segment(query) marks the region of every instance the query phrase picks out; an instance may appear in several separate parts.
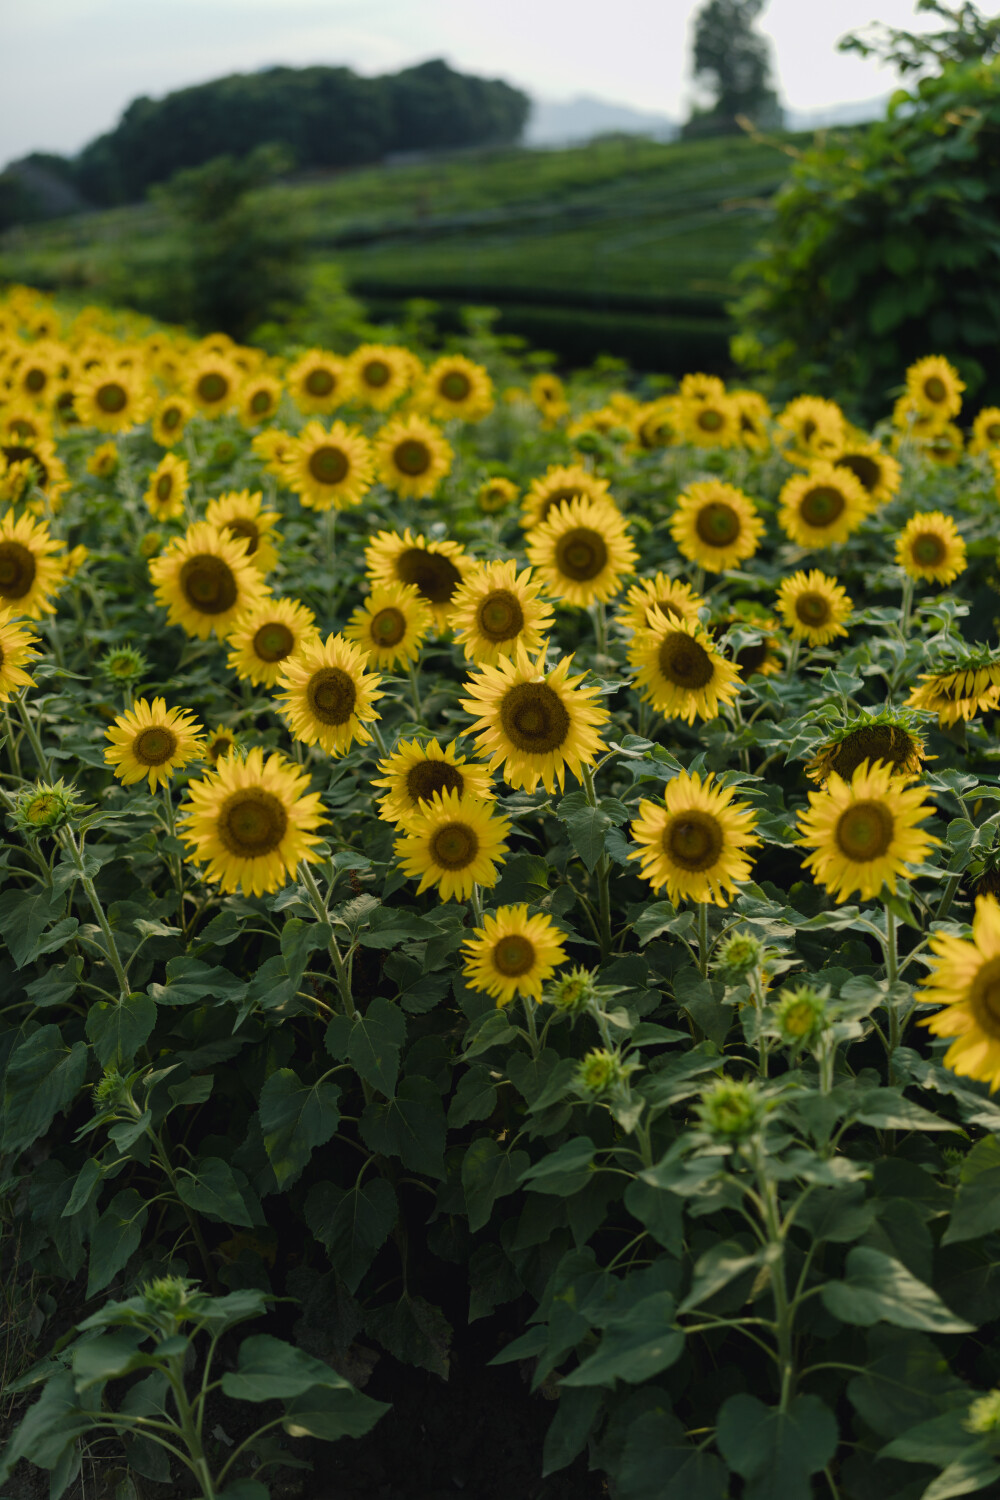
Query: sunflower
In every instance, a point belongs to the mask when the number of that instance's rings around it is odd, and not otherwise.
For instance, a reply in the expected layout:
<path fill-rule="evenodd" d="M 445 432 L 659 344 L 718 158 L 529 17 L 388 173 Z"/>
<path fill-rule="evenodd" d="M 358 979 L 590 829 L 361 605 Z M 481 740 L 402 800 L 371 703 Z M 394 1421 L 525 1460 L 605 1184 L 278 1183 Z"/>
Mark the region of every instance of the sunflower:
<path fill-rule="evenodd" d="M 276 684 L 283 694 L 279 704 L 294 737 L 307 745 L 317 744 L 330 756 L 344 755 L 355 740 L 362 745 L 370 742 L 372 737 L 364 726 L 380 718 L 374 702 L 382 695 L 380 688 L 381 676 L 366 671 L 368 658 L 362 649 L 340 635 L 329 635 L 324 642 L 318 638 L 303 642 L 294 655 L 283 662 Z"/>
<path fill-rule="evenodd" d="M 190 710 L 167 709 L 164 698 L 156 698 L 151 702 L 139 697 L 132 708 L 116 718 L 105 734 L 112 743 L 105 752 L 105 762 L 114 769 L 114 773 L 126 786 L 148 777 L 149 791 L 154 792 L 157 786 L 168 783 L 175 771 L 204 755 L 204 734 Z"/>
<path fill-rule="evenodd" d="M 11 389 L 15 396 L 40 404 L 50 404 L 58 387 L 58 352 L 40 343 L 25 353 L 10 374 Z"/>
<path fill-rule="evenodd" d="M 504 657 L 494 666 L 484 666 L 469 678 L 466 685 L 470 696 L 461 700 L 462 707 L 476 718 L 477 747 L 483 755 L 491 754 L 490 771 L 502 765 L 504 778 L 510 786 L 533 792 L 540 781 L 549 794 L 564 786 L 566 771 L 581 780 L 582 767 L 593 765 L 602 747 L 601 733 L 609 718 L 608 711 L 595 703 L 599 688 L 582 686 L 584 675 L 568 676 L 573 657 L 567 656 L 546 673 L 544 649 L 533 663 L 522 646 L 513 657 Z"/>
<path fill-rule="evenodd" d="M 942 425 L 939 418 L 920 411 L 910 396 L 905 393 L 894 402 L 892 422 L 899 435 L 893 438 L 894 447 L 898 448 L 899 442 L 906 438 L 911 438 L 918 441 L 930 436 Z"/>
<path fill-rule="evenodd" d="M 794 461 L 827 458 L 842 447 L 846 438 L 847 425 L 842 411 L 836 403 L 821 398 L 805 395 L 790 401 L 778 416 L 776 437 L 779 443 L 792 450 L 787 455 Z"/>
<path fill-rule="evenodd" d="M 25 403 L 15 402 L 4 405 L 0 411 L 0 441 L 23 443 L 30 446 L 39 442 L 52 441 L 52 425 L 50 415 Z"/>
<path fill-rule="evenodd" d="M 804 549 L 813 550 L 844 542 L 865 518 L 870 509 L 869 499 L 861 483 L 849 469 L 839 467 L 827 461 L 817 461 L 807 474 L 790 478 L 780 491 L 778 520 L 790 539 Z"/>
<path fill-rule="evenodd" d="M 205 351 L 198 356 L 187 373 L 185 393 L 193 404 L 206 416 L 213 417 L 232 407 L 243 378 L 237 365 L 220 353 Z"/>
<path fill-rule="evenodd" d="M 953 423 L 945 422 L 919 439 L 920 450 L 929 461 L 940 467 L 948 467 L 956 465 L 962 457 L 964 441 L 962 431 Z"/>
<path fill-rule="evenodd" d="M 402 666 L 417 660 L 421 646 L 433 623 L 430 609 L 413 585 L 391 582 L 376 585 L 362 605 L 355 609 L 343 635 L 362 648 L 371 664 L 383 668 Z"/>
<path fill-rule="evenodd" d="M 505 509 L 519 498 L 519 490 L 513 482 L 503 476 L 494 476 L 485 481 L 478 489 L 476 498 L 478 507 L 481 512 L 488 515 L 495 514 Z"/>
<path fill-rule="evenodd" d="M 973 423 L 969 447 L 970 454 L 976 454 L 994 449 L 1000 448 L 1000 407 L 991 406 L 983 409 L 978 413 Z"/>
<path fill-rule="evenodd" d="M 972 942 L 940 931 L 931 937 L 932 969 L 924 978 L 916 995 L 920 1002 L 944 1007 L 932 1016 L 922 1018 L 919 1024 L 927 1026 L 936 1036 L 954 1039 L 943 1060 L 954 1073 L 989 1083 L 991 1094 L 1000 1087 L 1000 906 L 991 894 L 977 896 L 972 926 Z"/>
<path fill-rule="evenodd" d="M 426 372 L 419 396 L 421 406 L 440 421 L 456 417 L 468 422 L 479 422 L 492 411 L 494 400 L 492 382 L 485 368 L 461 355 L 446 355 L 434 362 Z"/>
<path fill-rule="evenodd" d="M 409 350 L 401 347 L 366 343 L 355 350 L 348 360 L 349 377 L 353 385 L 353 398 L 382 412 L 395 403 L 410 387 L 415 371 L 415 362 Z"/>
<path fill-rule="evenodd" d="M 953 520 L 939 511 L 914 514 L 896 538 L 896 561 L 910 577 L 921 581 L 948 584 L 966 567 L 966 544 L 959 534 Z"/>
<path fill-rule="evenodd" d="M 468 659 L 478 664 L 495 665 L 501 657 L 514 655 L 519 644 L 530 653 L 541 649 L 553 621 L 552 609 L 541 596 L 541 585 L 531 582 L 531 569 L 525 569 L 518 575 L 516 562 L 511 559 L 477 565 L 467 576 L 452 600 L 451 626 Z"/>
<path fill-rule="evenodd" d="M 18 688 L 33 686 L 33 680 L 23 668 L 40 654 L 32 648 L 38 644 L 38 638 L 28 632 L 24 626 L 15 622 L 20 611 L 9 608 L 0 608 L 0 702 L 6 703 Z"/>
<path fill-rule="evenodd" d="M 81 424 L 108 432 L 122 432 L 130 429 L 145 420 L 148 408 L 148 402 L 144 384 L 137 372 L 119 367 L 99 366 L 77 382 L 73 388 L 74 409 Z"/>
<path fill-rule="evenodd" d="M 496 813 L 492 804 L 468 795 L 460 797 L 454 790 L 437 794 L 423 807 L 411 815 L 400 837 L 395 841 L 395 853 L 404 872 L 412 878 L 420 877 L 417 894 L 436 884 L 440 900 L 464 900 L 471 896 L 475 885 L 491 888 L 497 883 L 498 869 L 507 848 L 504 839 L 510 828 L 510 822 Z"/>
<path fill-rule="evenodd" d="M 374 447 L 380 479 L 394 493 L 403 498 L 423 499 L 432 496 L 439 483 L 450 471 L 454 456 L 452 448 L 434 424 L 416 413 L 386 423 L 375 437 Z"/>
<path fill-rule="evenodd" d="M 739 443 L 741 431 L 740 414 L 735 402 L 725 394 L 706 396 L 702 398 L 689 398 L 682 394 L 680 405 L 680 416 L 683 434 L 688 442 L 700 447 L 732 447 Z"/>
<path fill-rule="evenodd" d="M 620 437 L 631 434 L 631 409 L 627 414 L 620 406 L 609 401 L 604 406 L 584 412 L 567 427 L 567 436 L 573 441 L 588 434 L 593 433 L 608 437 Z"/>
<path fill-rule="evenodd" d="M 397 532 L 380 532 L 366 548 L 365 557 L 367 574 L 373 584 L 395 582 L 413 585 L 431 609 L 436 625 L 441 629 L 449 624 L 455 594 L 474 564 L 457 543 L 448 540 L 430 541 L 421 535 L 413 536 L 408 528 L 401 537 Z"/>
<path fill-rule="evenodd" d="M 244 382 L 239 392 L 238 411 L 240 421 L 245 428 L 253 429 L 273 419 L 280 403 L 283 390 L 282 382 L 276 377 L 266 373 L 256 373 Z"/>
<path fill-rule="evenodd" d="M 188 801 L 180 806 L 181 836 L 190 847 L 189 861 L 206 866 L 205 879 L 219 883 L 224 891 L 259 896 L 280 889 L 295 872 L 300 861 L 317 862 L 315 846 L 321 842 L 316 830 L 324 822 L 320 794 L 308 792 L 308 774 L 276 752 L 265 760 L 262 749 L 253 748 L 243 760 L 235 752 L 220 758 L 214 771 L 187 786 Z"/>
<path fill-rule="evenodd" d="M 810 807 L 798 817 L 799 843 L 813 851 L 802 863 L 840 904 L 856 890 L 862 900 L 877 898 L 885 885 L 894 895 L 898 879 L 909 866 L 922 864 L 938 840 L 916 826 L 933 813 L 933 806 L 924 802 L 925 787 L 907 785 L 909 779 L 894 773 L 889 764 L 864 761 L 856 768 L 849 782 L 832 772 L 822 790 L 808 793 Z"/>
<path fill-rule="evenodd" d="M 838 637 L 849 634 L 843 625 L 853 610 L 853 602 L 835 579 L 818 570 L 800 571 L 785 579 L 779 587 L 777 598 L 777 610 L 793 639 L 806 641 L 810 647 L 825 645 Z"/>
<path fill-rule="evenodd" d="M 939 726 L 944 728 L 962 720 L 969 721 L 979 712 L 992 711 L 1000 707 L 1000 660 L 984 649 L 979 651 L 970 650 L 948 670 L 930 674 L 922 674 L 906 701 L 905 707 L 937 713 Z"/>
<path fill-rule="evenodd" d="M 740 442 L 744 447 L 758 453 L 766 452 L 771 447 L 770 428 L 772 413 L 766 398 L 758 392 L 748 389 L 739 389 L 729 393 L 730 399 L 736 407 L 739 416 Z"/>
<path fill-rule="evenodd" d="M 642 450 L 651 451 L 666 447 L 676 446 L 681 440 L 682 430 L 680 403 L 676 397 L 664 397 L 638 406 L 632 415 L 630 425 L 635 445 Z"/>
<path fill-rule="evenodd" d="M 748 803 L 734 801 L 734 789 L 715 786 L 712 773 L 703 782 L 698 774 L 682 771 L 665 786 L 663 807 L 646 799 L 640 803 L 639 816 L 631 825 L 636 844 L 628 856 L 640 862 L 642 875 L 656 890 L 665 889 L 671 902 L 683 900 L 727 906 L 738 885 L 751 877 L 751 864 L 745 852 L 762 842 L 754 833 L 755 817 Z"/>
<path fill-rule="evenodd" d="M 898 491 L 901 480 L 901 469 L 896 459 L 883 451 L 878 442 L 848 438 L 840 448 L 831 455 L 831 460 L 837 467 L 849 469 L 862 485 L 867 495 L 870 507 L 876 508 L 888 502 Z"/>
<path fill-rule="evenodd" d="M 154 440 L 160 447 L 173 448 L 182 438 L 187 424 L 195 412 L 192 404 L 182 396 L 174 394 L 167 397 L 160 402 L 153 415 L 151 427 L 151 433 Z"/>
<path fill-rule="evenodd" d="M 570 409 L 563 383 L 557 376 L 549 372 L 544 372 L 533 377 L 529 389 L 529 397 L 542 415 L 545 425 L 550 427 L 567 415 Z"/>
<path fill-rule="evenodd" d="M 699 372 L 689 372 L 682 377 L 679 388 L 680 399 L 692 402 L 700 402 L 723 399 L 726 395 L 725 383 L 720 377 Z"/>
<path fill-rule="evenodd" d="M 317 640 L 318 633 L 312 611 L 298 601 L 290 598 L 265 598 L 237 618 L 227 637 L 229 652 L 227 664 L 242 680 L 249 680 L 253 685 L 274 686 L 284 663 L 296 653 L 305 642 Z"/>
<path fill-rule="evenodd" d="M 581 497 L 596 501 L 602 500 L 613 503 L 610 495 L 608 481 L 595 475 L 580 464 L 566 466 L 550 466 L 544 475 L 534 480 L 525 495 L 522 504 L 522 529 L 528 530 L 544 522 L 553 508 L 566 501 Z"/>
<path fill-rule="evenodd" d="M 167 608 L 169 623 L 181 625 L 190 635 L 206 640 L 213 631 L 221 638 L 228 634 L 240 613 L 260 602 L 268 592 L 260 574 L 247 557 L 245 543 L 218 530 L 203 520 L 191 525 L 183 537 L 173 539 L 163 553 L 149 563 L 150 574 L 156 587 L 156 602 Z"/>
<path fill-rule="evenodd" d="M 906 371 L 906 392 L 919 413 L 943 423 L 956 416 L 961 408 L 961 393 L 966 387 L 955 368 L 942 356 L 930 355 L 912 364 Z"/>
<path fill-rule="evenodd" d="M 865 760 L 888 765 L 894 774 L 910 778 L 919 775 L 926 757 L 924 740 L 915 732 L 916 716 L 902 711 L 883 710 L 876 713 L 863 712 L 849 724 L 829 733 L 827 739 L 806 767 L 806 774 L 815 781 L 823 784 L 833 772 L 846 782 L 850 780 L 858 766 Z"/>
<path fill-rule="evenodd" d="M 234 733 L 224 725 L 220 724 L 207 737 L 204 755 L 215 765 L 235 748 L 237 743 Z"/>
<path fill-rule="evenodd" d="M 668 618 L 689 620 L 698 623 L 699 611 L 706 607 L 706 601 L 687 584 L 670 578 L 666 573 L 660 572 L 654 578 L 641 580 L 627 591 L 625 605 L 619 608 L 617 618 L 620 625 L 633 632 L 647 628 L 652 624 L 652 610 L 657 607 Z"/>
<path fill-rule="evenodd" d="M 324 350 L 314 348 L 299 358 L 286 372 L 286 384 L 292 398 L 301 411 L 312 414 L 327 415 L 351 399 L 355 387 L 347 361 Z"/>
<path fill-rule="evenodd" d="M 612 599 L 621 589 L 623 577 L 633 572 L 638 555 L 617 507 L 607 501 L 579 497 L 551 509 L 546 520 L 533 528 L 528 537 L 527 557 L 550 593 L 566 605 L 582 607 Z"/>
<path fill-rule="evenodd" d="M 446 792 L 454 792 L 459 798 L 468 795 L 483 803 L 493 799 L 492 781 L 488 767 L 470 761 L 457 753 L 457 740 L 443 747 L 436 738 L 425 741 L 400 741 L 388 757 L 379 762 L 381 777 L 372 778 L 371 785 L 387 790 L 379 806 L 379 818 L 407 827 L 410 818 L 434 797 Z"/>
<path fill-rule="evenodd" d="M 285 460 L 291 456 L 295 439 L 292 435 L 278 428 L 268 428 L 254 435 L 251 439 L 250 447 L 261 463 L 265 470 L 282 483 L 286 482 Z"/>
<path fill-rule="evenodd" d="M 641 696 L 666 717 L 680 718 L 692 725 L 697 717 L 708 721 L 717 717 L 720 707 L 733 703 L 738 695 L 741 683 L 739 670 L 718 653 L 709 635 L 697 621 L 669 619 L 654 606 L 650 627 L 636 632 L 628 648 L 628 661 L 635 670 Z"/>
<path fill-rule="evenodd" d="M 712 573 L 736 567 L 755 554 L 764 529 L 753 502 L 740 490 L 727 484 L 711 480 L 692 484 L 680 497 L 670 525 L 671 534 L 682 555 Z"/>
<path fill-rule="evenodd" d="M 288 448 L 280 460 L 282 476 L 290 488 L 297 493 L 303 506 L 321 511 L 345 509 L 359 504 L 373 483 L 374 471 L 372 453 L 368 440 L 360 430 L 336 420 L 328 430 L 317 421 L 312 421 L 296 437 L 288 439 Z"/>
<path fill-rule="evenodd" d="M 51 441 L 42 438 L 0 442 L 0 457 L 9 465 L 30 464 L 32 483 L 45 492 L 50 502 L 54 505 L 68 486 L 68 474 Z"/>
<path fill-rule="evenodd" d="M 463 944 L 465 950 L 463 972 L 467 986 L 492 996 L 500 1007 L 510 1004 L 518 995 L 540 1001 L 544 984 L 567 958 L 560 931 L 548 916 L 541 913 L 529 917 L 527 904 L 502 906 L 484 916 L 483 922 Z"/>
<path fill-rule="evenodd" d="M 765 608 L 749 600 L 734 600 L 726 612 L 711 621 L 711 633 L 716 640 L 734 627 L 744 631 L 753 631 L 756 638 L 746 642 L 736 648 L 733 659 L 743 681 L 748 681 L 752 675 L 778 675 L 785 665 L 778 640 L 774 634 L 776 621 Z"/>
<path fill-rule="evenodd" d="M 37 619 L 47 613 L 55 613 L 50 597 L 59 591 L 64 580 L 63 570 L 56 556 L 61 550 L 60 544 L 52 537 L 46 524 L 25 514 L 16 519 L 9 510 L 0 520 L 0 608 L 10 607 L 17 615 Z"/>
<path fill-rule="evenodd" d="M 148 485 L 143 497 L 148 509 L 156 521 L 162 522 L 182 516 L 184 512 L 184 503 L 188 490 L 188 463 L 168 451 L 151 474 Z"/>
<path fill-rule="evenodd" d="M 88 457 L 86 465 L 88 473 L 99 479 L 112 479 L 117 472 L 120 462 L 119 451 L 115 440 L 110 440 L 95 448 Z"/>
<path fill-rule="evenodd" d="M 261 574 L 266 574 L 275 566 L 278 556 L 274 543 L 277 533 L 273 530 L 279 518 L 277 512 L 264 509 L 262 493 L 245 491 L 228 492 L 210 500 L 206 510 L 205 520 L 220 531 L 244 543 L 247 557 Z"/>

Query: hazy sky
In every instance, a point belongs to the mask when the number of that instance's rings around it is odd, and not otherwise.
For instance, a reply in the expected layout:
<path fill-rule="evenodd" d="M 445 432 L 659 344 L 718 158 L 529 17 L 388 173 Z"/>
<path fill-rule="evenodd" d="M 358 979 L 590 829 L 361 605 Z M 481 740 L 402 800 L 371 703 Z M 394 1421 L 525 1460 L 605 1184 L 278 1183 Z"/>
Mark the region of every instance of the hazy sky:
<path fill-rule="evenodd" d="M 565 99 L 581 93 L 681 118 L 690 100 L 690 21 L 698 7 L 693 0 L 475 0 L 0 0 L 0 163 L 35 149 L 72 153 L 114 123 L 127 103 L 137 95 L 159 96 L 179 86 L 271 64 L 345 63 L 364 73 L 378 73 L 441 55 L 458 68 L 507 79 L 540 98 Z M 834 51 L 838 37 L 874 19 L 927 30 L 929 18 L 915 19 L 911 0 L 770 0 L 760 26 L 771 37 L 781 98 L 793 110 L 810 110 L 877 97 L 895 84 L 893 77 L 875 65 Z"/>

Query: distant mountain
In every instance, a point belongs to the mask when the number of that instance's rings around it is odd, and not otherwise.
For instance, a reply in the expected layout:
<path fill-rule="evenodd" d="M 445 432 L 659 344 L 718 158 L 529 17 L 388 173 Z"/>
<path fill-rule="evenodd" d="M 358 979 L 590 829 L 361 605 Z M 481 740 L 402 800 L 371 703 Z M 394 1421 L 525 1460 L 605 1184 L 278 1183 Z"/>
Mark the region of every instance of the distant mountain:
<path fill-rule="evenodd" d="M 533 99 L 523 138 L 525 144 L 531 146 L 553 146 L 587 141 L 598 135 L 613 132 L 649 135 L 661 140 L 674 139 L 678 133 L 678 124 L 665 115 L 638 111 L 628 106 L 590 96 L 582 95 L 566 101 Z"/>
<path fill-rule="evenodd" d="M 811 111 L 786 111 L 785 119 L 786 127 L 791 130 L 809 130 L 866 123 L 882 118 L 885 114 L 890 96 L 888 93 L 875 98 Z"/>

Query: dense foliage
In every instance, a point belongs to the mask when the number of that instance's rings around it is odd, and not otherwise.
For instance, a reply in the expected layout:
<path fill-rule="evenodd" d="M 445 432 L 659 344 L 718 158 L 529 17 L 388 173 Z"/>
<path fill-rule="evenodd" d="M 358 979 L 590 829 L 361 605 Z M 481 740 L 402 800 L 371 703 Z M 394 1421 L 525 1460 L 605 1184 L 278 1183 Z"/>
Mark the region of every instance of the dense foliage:
<path fill-rule="evenodd" d="M 739 133 L 741 117 L 761 126 L 781 127 L 782 113 L 772 84 L 769 41 L 754 30 L 754 24 L 764 7 L 765 0 L 705 0 L 694 19 L 693 52 L 693 73 L 696 82 L 708 87 L 712 97 L 708 109 L 694 109 L 685 129 L 686 134 Z"/>

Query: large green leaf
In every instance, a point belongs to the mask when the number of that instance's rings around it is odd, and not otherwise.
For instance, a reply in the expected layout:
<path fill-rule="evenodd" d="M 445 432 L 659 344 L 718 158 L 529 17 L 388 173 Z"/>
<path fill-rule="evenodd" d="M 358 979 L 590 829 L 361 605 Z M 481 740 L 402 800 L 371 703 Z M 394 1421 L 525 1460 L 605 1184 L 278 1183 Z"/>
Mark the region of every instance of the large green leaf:
<path fill-rule="evenodd" d="M 564 1197 L 577 1193 L 591 1178 L 595 1170 L 594 1161 L 596 1146 L 589 1137 L 583 1136 L 572 1139 L 522 1172 L 521 1178 L 528 1190 Z"/>
<path fill-rule="evenodd" d="M 187 1006 L 204 999 L 239 1001 L 246 995 L 248 985 L 223 967 L 209 965 L 190 955 L 180 955 L 168 961 L 166 968 L 167 984 L 151 983 L 148 987 L 148 993 L 157 1003 L 172 1006 Z"/>
<path fill-rule="evenodd" d="M 27 891 L 12 889 L 0 893 L 0 930 L 17 968 L 21 967 L 31 959 L 44 929 L 63 911 L 63 900 L 47 887 Z"/>
<path fill-rule="evenodd" d="M 79 1040 L 70 1047 L 65 1046 L 58 1026 L 50 1024 L 42 1027 L 21 1042 L 8 1061 L 4 1085 L 2 1150 L 13 1154 L 28 1146 L 48 1129 L 56 1114 L 69 1106 L 82 1085 L 87 1065 L 87 1046 Z"/>
<path fill-rule="evenodd" d="M 641 1299 L 620 1317 L 607 1322 L 598 1350 L 562 1380 L 566 1387 L 610 1385 L 617 1379 L 636 1384 L 651 1378 L 676 1362 L 684 1349 L 684 1333 L 675 1324 L 676 1303 L 670 1293 L 661 1291 Z"/>
<path fill-rule="evenodd" d="M 286 1188 L 301 1174 L 315 1148 L 326 1143 L 337 1129 L 340 1117 L 338 1105 L 340 1087 L 332 1081 L 324 1079 L 312 1084 L 303 1083 L 291 1068 L 282 1068 L 271 1074 L 264 1084 L 260 1097 L 259 1114 L 265 1149 L 279 1187 Z"/>
<path fill-rule="evenodd" d="M 98 1220 L 91 1239 L 87 1298 L 101 1291 L 126 1264 L 133 1253 L 138 1249 L 148 1214 L 148 1205 L 135 1189 L 128 1188 L 118 1192 Z"/>
<path fill-rule="evenodd" d="M 944 1245 L 981 1237 L 1000 1229 L 1000 1142 L 995 1135 L 989 1135 L 975 1144 L 962 1163 L 958 1190 L 948 1227 L 943 1237 Z"/>
<path fill-rule="evenodd" d="M 729 1397 L 718 1412 L 717 1435 L 718 1446 L 729 1467 L 745 1479 L 744 1500 L 812 1500 L 811 1476 L 822 1471 L 832 1458 L 838 1443 L 838 1428 L 832 1412 L 816 1395 L 797 1396 L 784 1411 L 767 1405 L 748 1393 Z"/>
<path fill-rule="evenodd" d="M 330 1443 L 345 1437 L 360 1437 L 366 1434 L 391 1407 L 354 1389 L 334 1389 L 316 1385 L 288 1403 L 281 1427 L 292 1437 L 311 1436 Z"/>
<path fill-rule="evenodd" d="M 94 1414 L 83 1411 L 69 1371 L 59 1371 L 47 1381 L 38 1400 L 31 1406 L 0 1456 L 0 1481 L 6 1481 L 20 1461 L 25 1459 L 42 1468 L 55 1470 L 66 1453 L 94 1424 Z"/>
<path fill-rule="evenodd" d="M 236 1369 L 222 1375 L 222 1391 L 232 1398 L 255 1402 L 298 1397 L 318 1386 L 326 1389 L 353 1391 L 348 1381 L 329 1366 L 305 1351 L 268 1334 L 253 1334 L 244 1339 L 239 1347 Z"/>
<path fill-rule="evenodd" d="M 568 793 L 561 798 L 556 808 L 556 815 L 567 827 L 574 849 L 589 870 L 594 870 L 604 851 L 605 831 L 627 821 L 629 814 L 625 805 L 616 798 L 608 797 L 600 799 L 597 807 L 591 805 L 583 790 Z"/>
<path fill-rule="evenodd" d="M 607 1395 L 599 1387 L 582 1387 L 575 1389 L 561 1389 L 555 1416 L 547 1431 L 543 1451 L 542 1475 L 545 1477 L 564 1468 L 576 1458 L 597 1426 L 600 1413 Z"/>
<path fill-rule="evenodd" d="M 87 1015 L 86 1032 L 102 1067 L 113 1065 L 126 1071 L 131 1065 L 136 1054 L 149 1038 L 156 1023 L 157 1008 L 153 999 L 147 994 L 133 993 L 116 1003 L 98 1001 L 90 1005 Z"/>
<path fill-rule="evenodd" d="M 188 1207 L 212 1220 L 235 1226 L 253 1227 L 254 1221 L 249 1212 L 241 1190 L 248 1185 L 245 1175 L 240 1171 L 238 1175 L 222 1158 L 209 1156 L 196 1161 L 190 1172 L 178 1173 L 177 1188 L 182 1200 Z"/>
<path fill-rule="evenodd" d="M 327 1049 L 336 1060 L 348 1059 L 369 1085 L 387 1098 L 393 1097 L 399 1070 L 400 1052 L 406 1036 L 406 1020 L 396 1003 L 384 997 L 376 997 L 369 1005 L 367 1011 L 352 1018 L 337 1016 L 330 1021 L 326 1035 Z"/>
<path fill-rule="evenodd" d="M 848 1252 L 845 1279 L 825 1282 L 820 1295 L 828 1311 L 846 1323 L 867 1326 L 881 1320 L 902 1327 L 940 1333 L 973 1332 L 973 1326 L 953 1314 L 931 1288 L 916 1278 L 897 1260 L 878 1250 L 866 1247 L 856 1247 Z"/>
<path fill-rule="evenodd" d="M 305 1203 L 305 1218 L 311 1230 L 326 1248 L 331 1262 L 351 1293 L 355 1291 L 379 1249 L 388 1237 L 396 1221 L 398 1209 L 394 1188 L 383 1178 L 372 1176 L 346 1191 L 330 1182 L 320 1182 L 310 1192 Z"/>
<path fill-rule="evenodd" d="M 398 1360 L 438 1375 L 445 1381 L 449 1378 L 452 1328 L 440 1309 L 419 1296 L 404 1294 L 399 1302 L 390 1306 L 371 1310 L 366 1317 L 366 1331 Z"/>
<path fill-rule="evenodd" d="M 369 1149 L 386 1156 L 397 1157 L 409 1168 L 437 1178 L 444 1178 L 445 1117 L 440 1094 L 429 1079 L 416 1076 L 403 1079 L 394 1098 L 384 1101 L 373 1101 L 366 1106 L 360 1122 L 361 1134 Z"/>
<path fill-rule="evenodd" d="M 504 1150 L 490 1137 L 481 1137 L 470 1144 L 463 1157 L 461 1174 L 468 1212 L 470 1231 L 475 1232 L 488 1223 L 495 1201 L 515 1191 L 521 1174 L 531 1163 L 527 1152 L 516 1150 L 512 1152 Z"/>
<path fill-rule="evenodd" d="M 616 1500 L 723 1500 L 729 1494 L 727 1468 L 716 1456 L 694 1447 L 686 1440 L 683 1425 L 669 1412 L 662 1410 L 642 1412 L 629 1424 L 621 1461 L 617 1471 Z"/>

